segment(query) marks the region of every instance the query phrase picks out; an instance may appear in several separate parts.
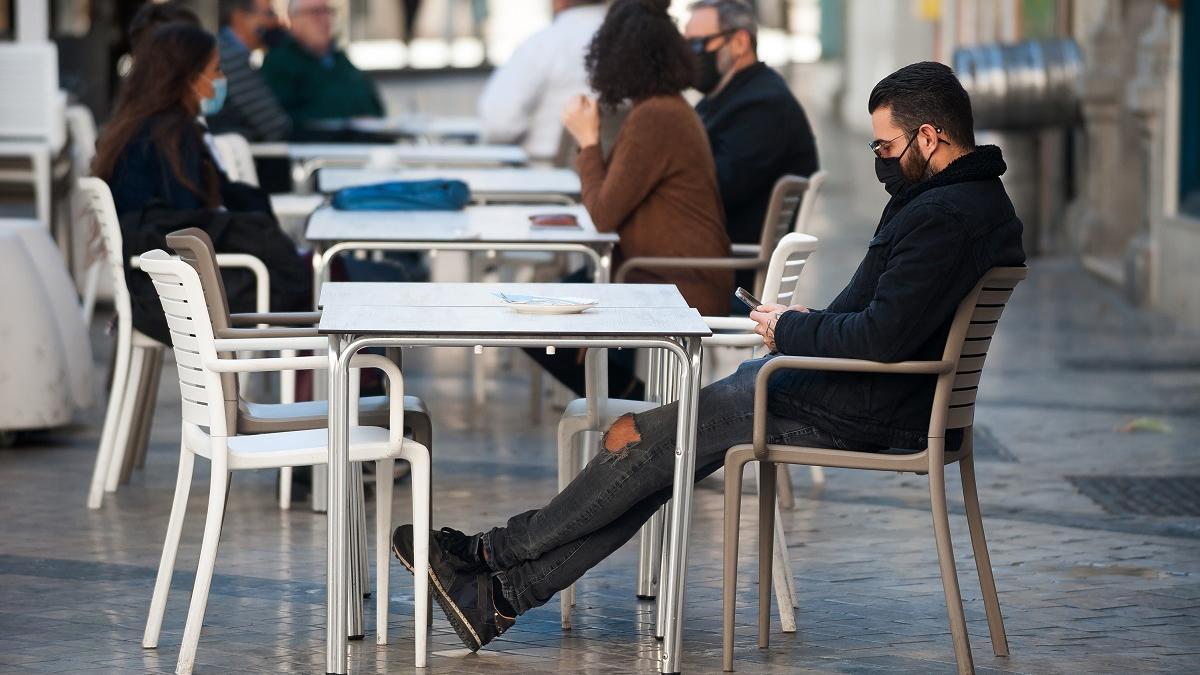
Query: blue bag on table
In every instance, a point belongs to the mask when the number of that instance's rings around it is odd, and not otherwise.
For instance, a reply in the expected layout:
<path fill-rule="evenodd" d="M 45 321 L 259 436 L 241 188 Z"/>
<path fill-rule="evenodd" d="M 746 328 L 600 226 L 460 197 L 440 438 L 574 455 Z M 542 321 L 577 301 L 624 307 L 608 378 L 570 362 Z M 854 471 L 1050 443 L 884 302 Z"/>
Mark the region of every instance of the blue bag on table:
<path fill-rule="evenodd" d="M 409 211 L 420 210 L 462 210 L 470 200 L 470 190 L 462 180 L 433 179 L 435 180 L 395 181 L 343 188 L 335 192 L 332 199 L 333 208 L 341 210 Z"/>

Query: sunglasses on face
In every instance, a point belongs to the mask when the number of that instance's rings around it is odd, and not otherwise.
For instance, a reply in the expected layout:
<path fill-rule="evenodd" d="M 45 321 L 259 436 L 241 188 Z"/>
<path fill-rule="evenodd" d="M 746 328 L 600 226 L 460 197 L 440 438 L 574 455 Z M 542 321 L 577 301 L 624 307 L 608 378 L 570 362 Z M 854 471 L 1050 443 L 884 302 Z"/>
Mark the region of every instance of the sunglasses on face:
<path fill-rule="evenodd" d="M 687 41 L 692 52 L 697 55 L 706 52 L 708 43 L 715 38 L 724 37 L 726 38 L 736 32 L 738 29 L 731 29 L 704 36 L 687 39 Z"/>

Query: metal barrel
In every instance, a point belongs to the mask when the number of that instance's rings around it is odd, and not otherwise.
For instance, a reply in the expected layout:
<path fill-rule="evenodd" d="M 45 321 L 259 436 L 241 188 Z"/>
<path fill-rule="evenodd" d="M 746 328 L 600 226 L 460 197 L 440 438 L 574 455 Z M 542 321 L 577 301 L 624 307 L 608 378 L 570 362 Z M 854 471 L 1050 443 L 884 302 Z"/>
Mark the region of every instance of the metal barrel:
<path fill-rule="evenodd" d="M 1076 124 L 1080 118 L 1080 93 L 1085 66 L 1078 45 L 1068 39 L 1026 41 L 1010 44 L 985 44 L 960 48 L 954 52 L 953 67 L 971 98 L 976 129 L 1022 129 L 1069 126 Z"/>

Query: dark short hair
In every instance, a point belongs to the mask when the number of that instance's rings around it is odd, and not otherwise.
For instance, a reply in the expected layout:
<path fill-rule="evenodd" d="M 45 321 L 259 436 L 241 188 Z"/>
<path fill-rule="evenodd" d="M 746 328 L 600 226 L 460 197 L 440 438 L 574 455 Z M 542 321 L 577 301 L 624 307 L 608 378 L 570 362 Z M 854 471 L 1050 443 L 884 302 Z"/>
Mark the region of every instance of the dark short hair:
<path fill-rule="evenodd" d="M 159 26 L 174 23 L 181 23 L 196 27 L 200 26 L 199 18 L 193 11 L 175 2 L 156 3 L 148 1 L 141 5 L 131 19 L 128 30 L 128 36 L 131 49 L 135 51 L 142 39 L 149 36 Z"/>
<path fill-rule="evenodd" d="M 611 108 L 628 99 L 638 101 L 652 96 L 677 94 L 690 86 L 693 80 L 695 60 L 685 41 L 667 11 L 668 0 L 616 0 L 609 9 L 604 21 L 591 42 L 585 60 L 591 86 L 596 92 L 602 105 Z"/>
<path fill-rule="evenodd" d="M 895 124 L 908 133 L 924 124 L 931 124 L 941 129 L 951 143 L 966 148 L 974 148 L 973 116 L 969 96 L 950 67 L 936 62 L 921 62 L 906 66 L 889 75 L 876 84 L 870 95 L 868 106 L 869 113 L 874 113 L 878 108 L 889 107 Z"/>
<path fill-rule="evenodd" d="M 255 0 L 218 0 L 218 16 L 219 26 L 224 27 L 230 25 L 234 11 L 240 11 L 244 13 L 252 13 L 255 9 Z"/>

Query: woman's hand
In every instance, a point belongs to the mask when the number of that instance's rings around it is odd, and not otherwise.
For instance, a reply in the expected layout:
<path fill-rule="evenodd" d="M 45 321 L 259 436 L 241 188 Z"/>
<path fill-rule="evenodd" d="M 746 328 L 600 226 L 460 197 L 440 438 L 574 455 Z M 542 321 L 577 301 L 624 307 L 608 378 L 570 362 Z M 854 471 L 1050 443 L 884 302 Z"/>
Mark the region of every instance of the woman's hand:
<path fill-rule="evenodd" d="M 599 143 L 600 118 L 597 101 L 585 95 L 578 95 L 569 100 L 561 115 L 561 120 L 564 126 L 582 149 Z"/>
<path fill-rule="evenodd" d="M 754 332 L 762 337 L 764 344 L 772 354 L 776 352 L 775 329 L 781 315 L 786 311 L 793 311 L 808 312 L 807 308 L 802 305 L 785 306 L 777 303 L 768 303 L 760 306 L 750 313 L 750 318 L 756 322 Z"/>

